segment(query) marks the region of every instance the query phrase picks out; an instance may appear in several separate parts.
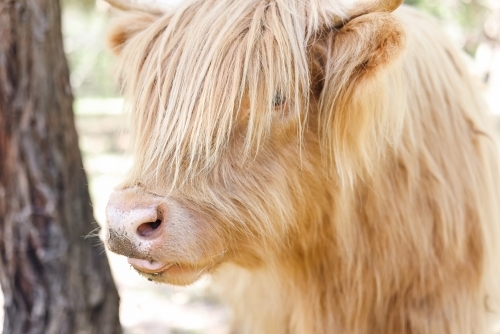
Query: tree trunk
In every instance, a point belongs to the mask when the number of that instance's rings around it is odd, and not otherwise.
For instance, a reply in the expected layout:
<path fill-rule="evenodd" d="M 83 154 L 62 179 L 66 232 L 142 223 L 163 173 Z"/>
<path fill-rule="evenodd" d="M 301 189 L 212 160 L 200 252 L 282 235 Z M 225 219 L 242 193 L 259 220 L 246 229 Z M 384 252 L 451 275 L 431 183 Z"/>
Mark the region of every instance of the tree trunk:
<path fill-rule="evenodd" d="M 103 248 L 96 247 L 97 241 L 83 238 L 92 231 L 94 220 L 72 112 L 72 97 L 67 64 L 63 50 L 61 28 L 60 4 L 58 0 L 0 0 L 0 279 L 5 301 L 4 334 L 59 333 L 63 334 L 84 333 L 121 333 L 118 316 L 119 299 Z"/>

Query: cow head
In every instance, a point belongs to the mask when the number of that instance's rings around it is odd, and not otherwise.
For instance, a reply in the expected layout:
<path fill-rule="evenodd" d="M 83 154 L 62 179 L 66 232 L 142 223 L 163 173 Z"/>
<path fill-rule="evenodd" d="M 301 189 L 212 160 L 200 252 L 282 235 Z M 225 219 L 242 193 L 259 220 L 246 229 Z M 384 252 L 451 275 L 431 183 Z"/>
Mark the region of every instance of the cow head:
<path fill-rule="evenodd" d="M 389 13 L 400 5 L 400 1 L 381 0 L 359 3 L 352 8 L 346 6 L 347 1 L 323 0 L 302 1 L 290 0 L 208 0 L 188 2 L 171 13 L 137 11 L 134 7 L 131 13 L 117 21 L 110 34 L 110 47 L 117 55 L 120 80 L 132 119 L 134 164 L 126 178 L 111 197 L 107 209 L 107 246 L 113 251 L 128 257 L 130 264 L 149 279 L 181 285 L 192 283 L 203 273 L 211 271 L 226 260 L 248 268 L 296 261 L 312 248 L 315 239 L 334 232 L 324 228 L 329 212 L 342 205 L 336 202 L 336 193 L 349 188 L 367 173 L 385 147 L 389 146 L 400 131 L 402 98 L 388 88 L 398 81 L 399 72 L 393 70 L 404 47 L 404 34 L 400 25 Z"/>

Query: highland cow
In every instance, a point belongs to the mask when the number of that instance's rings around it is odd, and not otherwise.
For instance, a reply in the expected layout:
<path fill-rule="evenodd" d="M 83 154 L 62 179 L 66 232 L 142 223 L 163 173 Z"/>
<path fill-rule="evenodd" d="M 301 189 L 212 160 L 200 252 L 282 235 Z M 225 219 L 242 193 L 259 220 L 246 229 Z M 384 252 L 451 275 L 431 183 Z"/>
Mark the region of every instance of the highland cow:
<path fill-rule="evenodd" d="M 107 0 L 129 11 L 110 30 L 110 47 L 117 55 L 119 77 L 133 122 L 134 166 L 109 200 L 106 244 L 111 251 L 127 256 L 131 265 L 149 280 L 179 285 L 190 284 L 209 272 L 234 308 L 234 328 L 237 333 L 452 334 L 486 333 L 499 310 L 499 169 L 497 151 L 488 126 L 485 104 L 458 51 L 432 20 L 408 7 L 397 9 L 402 1 L 294 0 L 189 0 L 170 12 Z"/>

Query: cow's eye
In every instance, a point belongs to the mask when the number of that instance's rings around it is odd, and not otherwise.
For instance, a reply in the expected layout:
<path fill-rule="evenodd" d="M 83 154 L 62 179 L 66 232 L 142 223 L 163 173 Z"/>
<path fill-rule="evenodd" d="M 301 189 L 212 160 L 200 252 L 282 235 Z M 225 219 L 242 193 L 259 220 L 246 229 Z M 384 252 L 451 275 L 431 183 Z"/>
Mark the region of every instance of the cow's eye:
<path fill-rule="evenodd" d="M 273 98 L 273 104 L 275 108 L 282 106 L 285 102 L 285 98 L 283 94 L 280 92 L 276 92 Z"/>

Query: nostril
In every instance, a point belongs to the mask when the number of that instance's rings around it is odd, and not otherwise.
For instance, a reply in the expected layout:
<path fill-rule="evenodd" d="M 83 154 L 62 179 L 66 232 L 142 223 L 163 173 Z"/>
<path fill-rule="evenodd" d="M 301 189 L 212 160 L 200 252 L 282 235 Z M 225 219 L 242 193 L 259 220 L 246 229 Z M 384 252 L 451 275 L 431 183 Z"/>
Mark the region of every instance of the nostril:
<path fill-rule="evenodd" d="M 154 222 L 149 222 L 141 224 L 137 229 L 137 233 L 141 236 L 144 237 L 148 237 L 152 236 L 162 223 L 162 221 L 161 220 L 157 220 Z"/>

